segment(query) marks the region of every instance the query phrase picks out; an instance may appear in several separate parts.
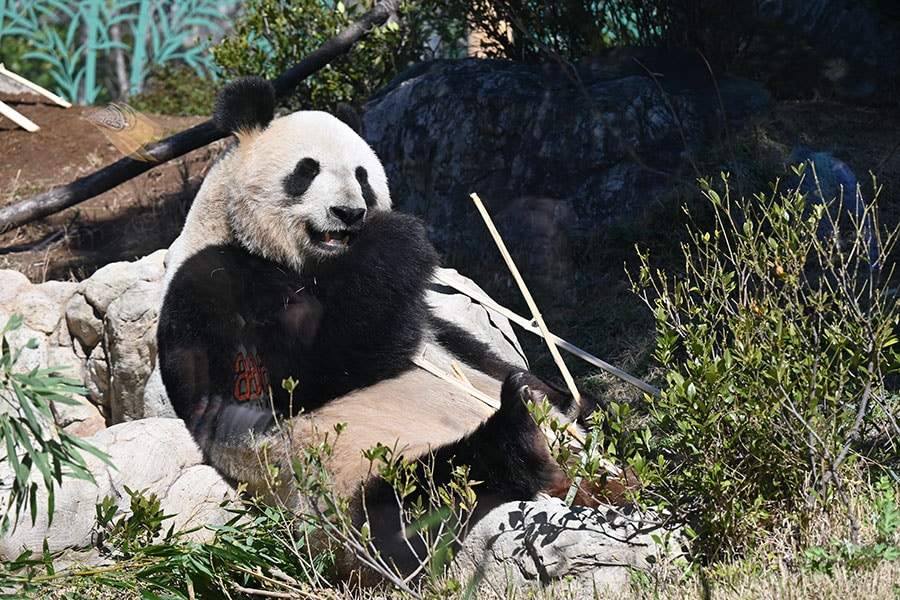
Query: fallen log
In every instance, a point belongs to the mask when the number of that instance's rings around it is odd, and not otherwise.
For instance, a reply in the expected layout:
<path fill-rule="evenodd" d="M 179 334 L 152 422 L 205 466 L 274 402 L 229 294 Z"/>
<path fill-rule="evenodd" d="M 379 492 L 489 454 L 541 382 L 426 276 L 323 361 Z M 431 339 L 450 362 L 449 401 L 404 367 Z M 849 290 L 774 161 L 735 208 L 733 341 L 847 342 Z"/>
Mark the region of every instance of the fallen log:
<path fill-rule="evenodd" d="M 92 198 L 117 186 L 161 164 L 209 144 L 228 135 L 216 128 L 210 120 L 165 139 L 147 148 L 146 153 L 150 158 L 142 160 L 126 157 L 91 174 L 0 209 L 0 233 L 43 218 Z M 321 69 L 337 57 L 348 52 L 356 42 L 367 35 L 373 28 L 386 22 L 389 17 L 396 12 L 400 0 L 382 0 L 355 22 L 326 42 L 315 51 L 273 81 L 277 98 L 282 99 L 291 93 L 303 80 Z"/>

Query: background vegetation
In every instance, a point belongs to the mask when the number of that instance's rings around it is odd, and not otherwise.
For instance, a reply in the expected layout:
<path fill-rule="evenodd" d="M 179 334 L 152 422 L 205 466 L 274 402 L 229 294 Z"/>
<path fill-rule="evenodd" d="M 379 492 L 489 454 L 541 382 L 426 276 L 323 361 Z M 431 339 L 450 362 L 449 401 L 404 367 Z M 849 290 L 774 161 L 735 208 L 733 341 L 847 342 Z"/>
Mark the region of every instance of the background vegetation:
<path fill-rule="evenodd" d="M 559 314 L 573 329 L 588 324 L 600 339 L 631 352 L 631 367 L 663 388 L 662 399 L 643 398 L 585 370 L 580 383 L 617 401 L 596 445 L 612 458 L 635 467 L 646 485 L 634 499 L 687 531 L 686 560 L 665 565 L 653 576 L 635 575 L 632 596 L 642 598 L 719 597 L 900 597 L 900 476 L 896 282 L 893 261 L 896 234 L 878 224 L 879 264 L 873 266 L 870 238 L 860 220 L 847 219 L 840 202 L 810 210 L 806 197 L 777 181 L 770 162 L 757 161 L 741 175 L 744 194 L 733 194 L 733 178 L 708 179 L 701 195 L 680 188 L 658 202 L 655 216 L 629 230 L 613 230 L 574 258 L 582 284 Z M 478 3 L 427 1 L 403 4 L 397 22 L 385 26 L 300 91 L 294 104 L 321 106 L 364 100 L 411 63 L 426 57 L 460 55 L 462 34 L 474 26 L 486 34 L 479 48 L 486 55 L 526 61 L 571 60 L 610 46 L 629 43 L 686 45 L 703 48 L 712 63 L 739 67 L 751 64 L 752 2 L 636 1 L 549 3 L 492 0 Z M 304 529 L 295 530 L 278 506 L 251 506 L 201 544 L 167 529 L 157 501 L 135 490 L 127 511 L 108 500 L 97 508 L 98 526 L 115 566 L 103 572 L 56 569 L 55 557 L 24 555 L 6 566 L 0 585 L 19 594 L 98 597 L 108 588 L 137 596 L 186 598 L 248 595 L 250 588 L 297 597 L 328 597 L 329 556 L 312 558 L 305 544 Z M 275 76 L 371 5 L 248 0 L 231 33 L 210 51 L 224 77 L 253 73 Z M 209 79 L 197 79 L 187 60 L 172 60 L 148 80 L 142 67 L 142 110 L 174 111 L 173 97 L 193 98 L 208 112 Z M 17 481 L 27 482 L 27 470 L 36 466 L 48 486 L 65 470 L 43 456 L 63 457 L 71 474 L 80 475 L 77 455 L 29 445 L 34 438 L 10 426 L 5 439 L 22 450 L 7 454 Z M 628 262 L 631 279 L 620 290 L 633 296 L 608 310 L 618 322 L 598 320 L 594 284 L 621 277 L 621 262 Z M 431 580 L 406 594 L 446 597 L 465 596 L 466 582 Z M 0 35 L 0 47 L 23 59 L 32 49 L 21 31 Z M 730 164 L 739 146 L 765 143 L 751 135 L 735 148 L 712 149 L 704 165 Z M 87 80 L 77 60 L 59 61 L 74 67 L 66 77 L 43 66 L 32 72 L 58 82 Z M 60 3 L 48 13 L 56 36 L 78 16 Z M 19 483 L 25 495 L 7 505 L 7 519 L 29 509 L 29 484 Z M 339 529 L 344 543 L 365 542 L 365 533 Z M 55 394 L 71 382 L 51 381 L 33 385 Z M 311 472 L 298 469 L 298 482 L 309 481 Z M 17 380 L 7 375 L 1 382 L 10 391 Z M 842 236 L 821 235 L 823 223 Z M 877 210 L 871 207 L 866 217 L 877 223 Z M 631 242 L 638 237 L 645 241 L 635 252 Z M 795 177 L 815 178 L 800 167 Z M 62 450 L 76 441 L 60 439 Z M 311 455 L 305 469 L 322 457 Z"/>

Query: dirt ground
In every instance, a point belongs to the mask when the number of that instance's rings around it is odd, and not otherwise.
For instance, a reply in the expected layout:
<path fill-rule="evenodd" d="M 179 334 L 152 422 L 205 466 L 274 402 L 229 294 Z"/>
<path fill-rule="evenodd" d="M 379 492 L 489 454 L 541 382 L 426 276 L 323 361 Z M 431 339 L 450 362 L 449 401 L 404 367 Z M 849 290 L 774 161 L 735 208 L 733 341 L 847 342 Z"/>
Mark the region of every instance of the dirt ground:
<path fill-rule="evenodd" d="M 224 145 L 224 141 L 195 151 L 160 166 L 99 196 L 40 221 L 0 234 L 0 267 L 18 270 L 36 282 L 50 279 L 83 279 L 108 262 L 135 259 L 169 245 L 181 228 L 186 210 L 209 166 Z M 64 185 L 115 162 L 124 156 L 98 128 L 85 118 L 98 108 L 75 105 L 64 109 L 35 94 L 0 94 L 0 99 L 41 127 L 33 134 L 0 117 L 0 206 L 12 204 L 59 185 Z M 167 136 L 205 121 L 205 117 L 182 117 L 147 115 Z"/>
<path fill-rule="evenodd" d="M 169 245 L 182 226 L 186 210 L 208 168 L 227 142 L 221 141 L 156 168 L 104 194 L 38 222 L 17 228 L 0 235 L 0 268 L 17 269 L 36 282 L 51 279 L 83 279 L 108 262 L 135 259 Z M 883 189 L 879 197 L 883 219 L 889 226 L 900 222 L 900 109 L 896 107 L 856 107 L 823 100 L 802 102 L 778 102 L 735 142 L 738 159 L 765 165 L 777 165 L 795 143 L 801 142 L 813 149 L 828 151 L 849 164 L 861 181 L 867 198 L 872 196 L 872 172 Z M 0 207 L 17 202 L 57 185 L 70 183 L 122 158 L 123 154 L 86 117 L 98 108 L 77 106 L 64 109 L 34 94 L 12 95 L 0 93 L 1 99 L 42 127 L 35 133 L 26 132 L 7 119 L 0 118 Z M 206 118 L 147 115 L 169 135 L 200 123 Z M 714 172 L 728 167 L 717 164 L 708 166 Z"/>

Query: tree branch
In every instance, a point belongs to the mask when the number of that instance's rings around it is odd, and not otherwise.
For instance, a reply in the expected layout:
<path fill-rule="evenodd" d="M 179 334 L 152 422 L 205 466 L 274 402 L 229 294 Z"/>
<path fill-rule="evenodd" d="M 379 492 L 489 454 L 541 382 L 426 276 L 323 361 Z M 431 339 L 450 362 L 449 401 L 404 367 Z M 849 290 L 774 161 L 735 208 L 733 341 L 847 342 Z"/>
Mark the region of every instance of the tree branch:
<path fill-rule="evenodd" d="M 43 218 L 101 194 L 159 165 L 225 137 L 226 133 L 220 131 L 208 120 L 196 126 L 165 139 L 146 150 L 155 160 L 143 161 L 126 157 L 100 170 L 65 185 L 59 186 L 14 204 L 0 208 L 0 233 Z M 339 56 L 348 52 L 356 42 L 371 32 L 373 28 L 386 22 L 389 17 L 396 12 L 400 0 L 382 0 L 372 9 L 272 82 L 278 99 L 288 96 L 302 81 L 322 68 Z"/>

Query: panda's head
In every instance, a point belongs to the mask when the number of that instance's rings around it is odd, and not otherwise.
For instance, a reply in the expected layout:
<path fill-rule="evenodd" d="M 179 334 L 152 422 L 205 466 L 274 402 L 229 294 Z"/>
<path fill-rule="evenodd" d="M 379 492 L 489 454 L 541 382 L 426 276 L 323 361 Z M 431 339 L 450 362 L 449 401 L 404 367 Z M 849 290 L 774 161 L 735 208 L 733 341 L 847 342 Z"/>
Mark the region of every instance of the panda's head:
<path fill-rule="evenodd" d="M 385 172 L 375 153 L 350 125 L 325 112 L 302 111 L 274 119 L 275 97 L 272 85 L 262 78 L 244 78 L 229 84 L 217 96 L 213 120 L 220 129 L 236 134 L 238 142 L 221 164 L 228 182 L 225 207 L 230 226 L 238 242 L 250 251 L 303 272 L 320 262 L 352 248 L 355 233 L 359 231 L 372 211 L 391 209 L 391 201 Z"/>

